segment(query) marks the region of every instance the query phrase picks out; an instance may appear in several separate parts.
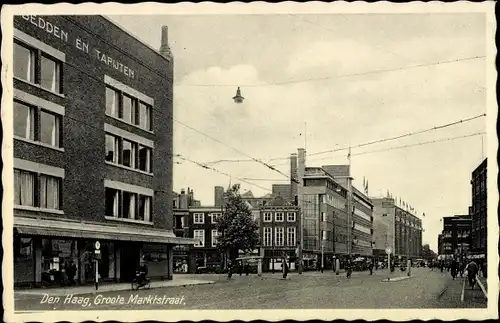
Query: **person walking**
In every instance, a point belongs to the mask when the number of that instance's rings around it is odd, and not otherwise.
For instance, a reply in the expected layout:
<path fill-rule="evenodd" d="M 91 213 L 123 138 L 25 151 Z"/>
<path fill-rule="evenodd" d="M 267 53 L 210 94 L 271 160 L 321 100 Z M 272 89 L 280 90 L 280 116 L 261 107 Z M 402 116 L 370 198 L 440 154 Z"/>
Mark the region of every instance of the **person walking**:
<path fill-rule="evenodd" d="M 76 285 L 75 279 L 74 279 L 77 269 L 77 268 L 72 259 L 70 259 L 66 265 L 66 274 L 68 278 L 68 282 L 69 286 L 73 286 Z"/>
<path fill-rule="evenodd" d="M 454 281 L 457 276 L 458 270 L 458 263 L 456 259 L 453 259 L 450 268 L 451 275 L 453 278 Z"/>
<path fill-rule="evenodd" d="M 478 272 L 478 266 L 472 259 L 468 264 L 466 268 L 467 275 L 468 277 L 469 285 L 473 290 L 476 283 L 476 279 Z"/>
<path fill-rule="evenodd" d="M 374 274 L 373 273 L 373 270 L 374 266 L 373 261 L 370 261 L 368 265 L 369 271 L 370 271 L 370 275 Z"/>
<path fill-rule="evenodd" d="M 282 267 L 283 275 L 283 279 L 286 279 L 287 277 L 288 271 L 288 267 L 287 258 L 285 254 L 283 252 L 282 257 Z"/>

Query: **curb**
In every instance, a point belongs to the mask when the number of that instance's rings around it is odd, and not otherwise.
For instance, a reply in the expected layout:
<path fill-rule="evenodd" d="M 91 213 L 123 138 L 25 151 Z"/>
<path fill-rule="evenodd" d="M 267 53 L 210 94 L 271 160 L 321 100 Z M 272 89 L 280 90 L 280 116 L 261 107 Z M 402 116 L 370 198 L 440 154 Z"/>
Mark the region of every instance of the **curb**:
<path fill-rule="evenodd" d="M 55 296 L 61 296 L 70 294 L 75 295 L 93 295 L 101 293 L 118 292 L 135 292 L 130 288 L 125 289 L 104 290 L 94 290 L 91 292 L 84 292 L 74 291 L 76 292 L 67 291 L 66 293 L 54 295 Z M 142 288 L 136 291 L 146 290 L 150 290 L 164 288 L 184 287 L 202 285 L 215 284 L 217 281 L 205 281 L 200 283 L 192 284 L 187 284 L 164 286 L 151 287 L 147 289 Z M 45 290 L 44 292 L 36 293 L 32 293 L 28 292 L 28 293 L 20 291 L 17 294 L 25 296 L 42 296 L 45 294 L 50 294 L 50 290 Z"/>

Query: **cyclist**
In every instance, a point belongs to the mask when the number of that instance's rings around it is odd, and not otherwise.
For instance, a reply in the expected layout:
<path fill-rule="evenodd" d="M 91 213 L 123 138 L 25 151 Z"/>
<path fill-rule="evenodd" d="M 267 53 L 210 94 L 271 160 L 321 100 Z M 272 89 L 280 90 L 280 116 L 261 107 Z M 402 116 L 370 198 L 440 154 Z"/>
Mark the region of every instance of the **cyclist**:
<path fill-rule="evenodd" d="M 137 279 L 139 286 L 144 286 L 147 282 L 148 281 L 147 277 L 148 271 L 148 267 L 146 262 L 144 258 L 140 260 L 142 261 L 141 262 L 139 268 L 136 273 Z"/>

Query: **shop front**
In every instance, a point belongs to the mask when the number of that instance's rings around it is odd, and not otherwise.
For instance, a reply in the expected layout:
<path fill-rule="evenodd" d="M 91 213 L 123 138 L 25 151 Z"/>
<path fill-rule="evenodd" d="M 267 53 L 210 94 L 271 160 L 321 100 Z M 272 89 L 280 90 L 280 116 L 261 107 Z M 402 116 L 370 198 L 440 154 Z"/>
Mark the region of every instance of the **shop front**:
<path fill-rule="evenodd" d="M 191 239 L 175 237 L 170 231 L 153 229 L 139 231 L 133 227 L 110 226 L 99 224 L 89 224 L 75 228 L 74 223 L 61 221 L 15 218 L 14 239 L 14 286 L 66 286 L 76 284 L 91 284 L 95 282 L 96 277 L 96 265 L 100 283 L 113 282 L 129 282 L 134 278 L 141 259 L 147 260 L 149 275 L 152 279 L 172 279 L 173 267 L 173 254 L 172 249 L 175 244 L 192 244 Z M 99 255 L 96 254 L 96 241 L 99 241 Z"/>

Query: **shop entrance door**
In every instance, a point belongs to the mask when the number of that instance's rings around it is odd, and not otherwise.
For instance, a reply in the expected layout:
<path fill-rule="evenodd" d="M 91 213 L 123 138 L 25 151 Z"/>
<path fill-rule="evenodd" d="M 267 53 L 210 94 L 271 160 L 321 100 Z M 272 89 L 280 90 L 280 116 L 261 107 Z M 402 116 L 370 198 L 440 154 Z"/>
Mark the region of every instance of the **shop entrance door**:
<path fill-rule="evenodd" d="M 121 281 L 126 282 L 131 282 L 135 276 L 136 271 L 139 267 L 140 261 L 140 244 L 136 243 L 123 243 L 121 248 L 120 259 L 120 273 Z"/>

